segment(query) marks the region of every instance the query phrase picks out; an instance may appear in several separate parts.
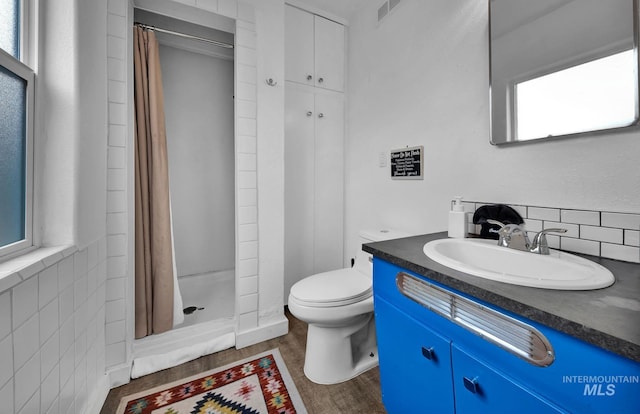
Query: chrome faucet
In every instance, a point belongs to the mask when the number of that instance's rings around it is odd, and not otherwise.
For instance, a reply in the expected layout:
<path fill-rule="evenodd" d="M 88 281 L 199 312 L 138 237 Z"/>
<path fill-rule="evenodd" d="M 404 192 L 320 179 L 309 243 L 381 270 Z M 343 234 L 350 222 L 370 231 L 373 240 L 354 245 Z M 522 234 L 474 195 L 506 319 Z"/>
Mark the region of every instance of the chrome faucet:
<path fill-rule="evenodd" d="M 520 225 L 512 224 L 505 224 L 497 220 L 487 219 L 487 223 L 497 225 L 501 228 L 497 231 L 499 236 L 498 245 L 518 250 L 545 255 L 549 255 L 549 249 L 546 234 L 551 232 L 558 233 L 565 233 L 567 229 L 555 228 L 545 229 L 537 233 L 534 237 L 532 242 L 530 242 L 526 232 Z"/>

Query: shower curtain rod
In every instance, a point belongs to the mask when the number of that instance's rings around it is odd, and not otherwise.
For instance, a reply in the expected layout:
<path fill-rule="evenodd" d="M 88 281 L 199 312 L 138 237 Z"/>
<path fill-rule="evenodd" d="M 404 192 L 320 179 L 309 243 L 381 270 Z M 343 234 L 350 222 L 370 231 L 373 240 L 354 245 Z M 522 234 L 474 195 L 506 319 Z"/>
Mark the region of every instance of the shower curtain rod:
<path fill-rule="evenodd" d="M 196 40 L 216 45 L 224 48 L 233 49 L 235 45 L 227 43 L 205 38 L 200 37 L 187 34 L 170 30 L 164 29 L 141 23 L 134 23 L 134 25 L 142 28 L 159 32 L 164 33 L 176 35 L 182 37 Z"/>

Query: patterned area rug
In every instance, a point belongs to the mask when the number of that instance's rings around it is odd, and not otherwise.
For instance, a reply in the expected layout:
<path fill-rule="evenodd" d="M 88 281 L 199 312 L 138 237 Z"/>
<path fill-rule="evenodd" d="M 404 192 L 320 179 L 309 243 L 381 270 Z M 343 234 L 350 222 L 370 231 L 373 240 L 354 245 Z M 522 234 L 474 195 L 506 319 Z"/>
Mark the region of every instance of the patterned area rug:
<path fill-rule="evenodd" d="M 281 414 L 308 413 L 290 376 L 277 348 L 264 353 L 184 379 L 122 398 L 116 414 Z"/>

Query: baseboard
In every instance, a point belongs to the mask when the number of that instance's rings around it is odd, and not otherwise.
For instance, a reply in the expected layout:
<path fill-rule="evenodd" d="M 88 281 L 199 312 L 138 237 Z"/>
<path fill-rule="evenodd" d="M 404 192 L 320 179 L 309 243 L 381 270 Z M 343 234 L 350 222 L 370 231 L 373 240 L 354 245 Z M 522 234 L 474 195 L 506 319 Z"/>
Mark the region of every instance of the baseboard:
<path fill-rule="evenodd" d="M 88 404 L 86 414 L 99 414 L 105 402 L 109 392 L 110 388 L 109 378 L 108 374 L 104 374 L 98 381 L 94 389 L 93 389 L 88 397 Z"/>
<path fill-rule="evenodd" d="M 131 363 L 126 364 L 122 364 L 115 367 L 109 369 L 107 373 L 108 379 L 109 388 L 114 388 L 125 384 L 130 383 Z"/>
<path fill-rule="evenodd" d="M 236 332 L 236 348 L 239 349 L 258 343 L 281 336 L 286 335 L 288 332 L 289 321 L 283 314 L 280 317 L 266 324 L 253 329 L 242 332 Z"/>

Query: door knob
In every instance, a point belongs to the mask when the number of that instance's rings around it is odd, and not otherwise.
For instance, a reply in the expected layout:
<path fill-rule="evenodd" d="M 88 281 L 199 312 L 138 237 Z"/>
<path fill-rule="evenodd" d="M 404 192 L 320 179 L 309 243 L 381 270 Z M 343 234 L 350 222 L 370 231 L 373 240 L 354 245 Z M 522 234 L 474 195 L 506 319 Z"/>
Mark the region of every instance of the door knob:
<path fill-rule="evenodd" d="M 310 117 L 312 115 L 312 111 L 307 111 L 306 114 L 306 116 Z"/>
<path fill-rule="evenodd" d="M 311 80 L 313 79 L 312 75 L 308 74 L 306 78 L 309 82 Z"/>
<path fill-rule="evenodd" d="M 427 359 L 431 360 L 435 360 L 435 355 L 433 346 L 428 348 L 422 347 L 422 355 Z"/>
<path fill-rule="evenodd" d="M 321 76 L 318 80 L 318 83 L 322 84 L 324 80 Z"/>
<path fill-rule="evenodd" d="M 479 392 L 479 387 L 478 380 L 477 376 L 472 379 L 471 379 L 467 377 L 463 377 L 463 382 L 466 389 L 475 394 Z"/>
<path fill-rule="evenodd" d="M 324 116 L 324 114 L 323 113 L 319 113 L 318 116 L 319 118 L 323 118 Z"/>

